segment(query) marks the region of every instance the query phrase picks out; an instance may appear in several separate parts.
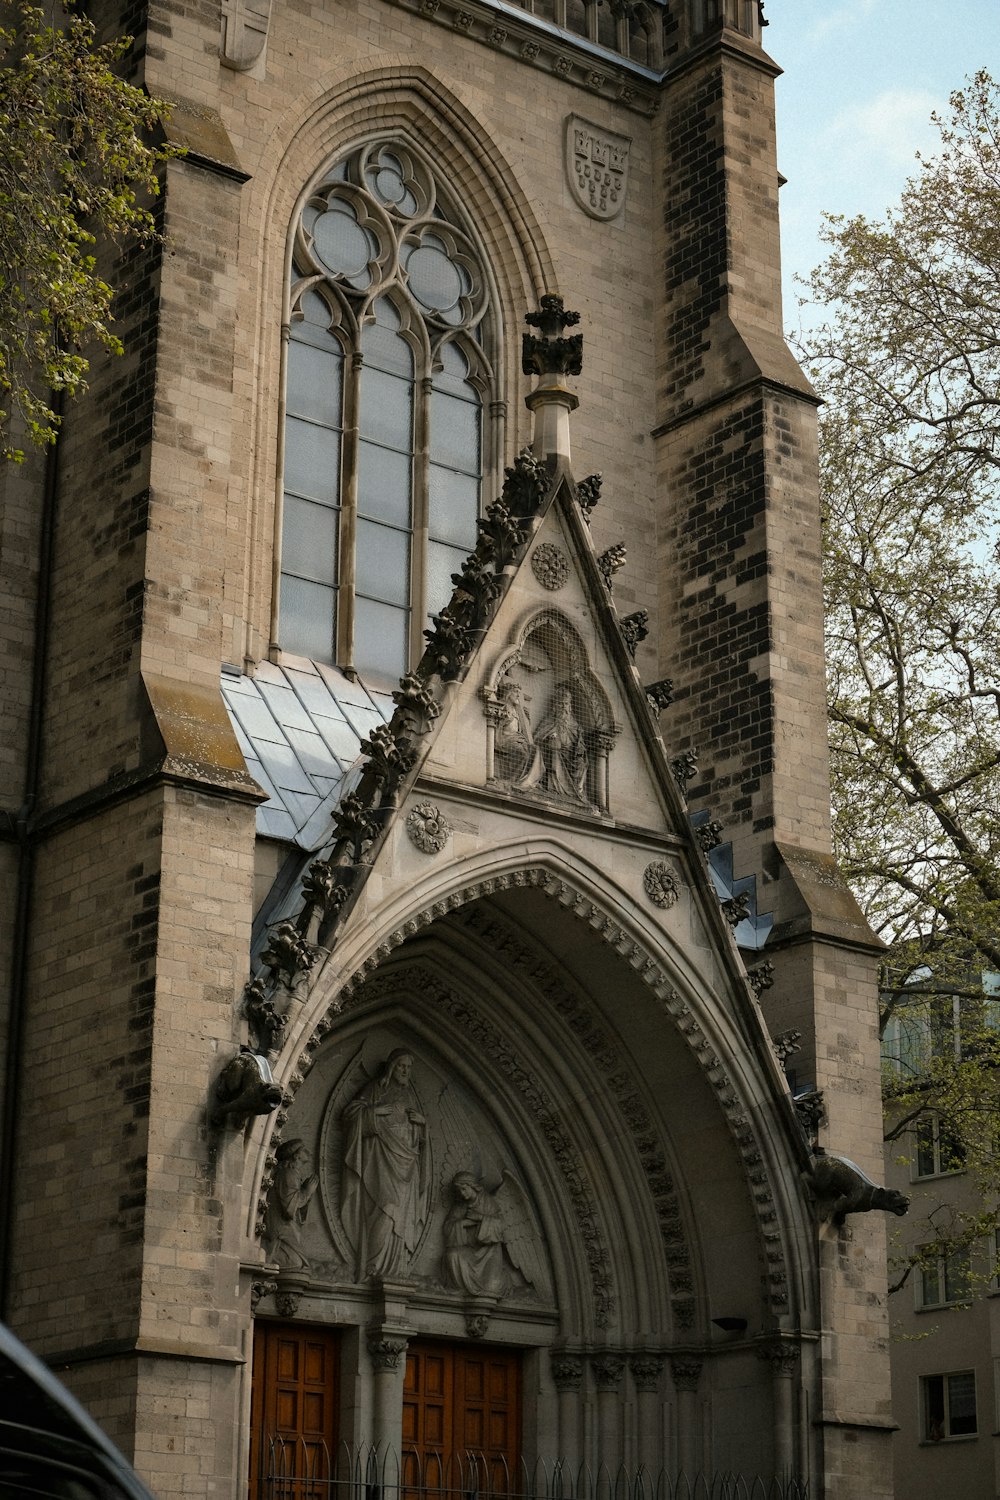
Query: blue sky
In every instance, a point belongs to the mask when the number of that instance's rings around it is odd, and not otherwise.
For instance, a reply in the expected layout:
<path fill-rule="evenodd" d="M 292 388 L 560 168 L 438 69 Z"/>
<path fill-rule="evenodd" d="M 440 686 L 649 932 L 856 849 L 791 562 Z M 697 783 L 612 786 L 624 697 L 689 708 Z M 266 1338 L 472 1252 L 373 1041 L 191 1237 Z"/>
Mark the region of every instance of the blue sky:
<path fill-rule="evenodd" d="M 776 84 L 779 168 L 788 181 L 781 195 L 786 324 L 794 326 L 798 320 L 792 276 L 807 273 L 822 256 L 818 230 L 821 212 L 881 216 L 914 169 L 914 152 L 932 149 L 936 134 L 928 121 L 932 110 L 945 111 L 950 92 L 983 65 L 1000 76 L 1000 0 L 766 0 L 765 47 L 785 72 Z"/>

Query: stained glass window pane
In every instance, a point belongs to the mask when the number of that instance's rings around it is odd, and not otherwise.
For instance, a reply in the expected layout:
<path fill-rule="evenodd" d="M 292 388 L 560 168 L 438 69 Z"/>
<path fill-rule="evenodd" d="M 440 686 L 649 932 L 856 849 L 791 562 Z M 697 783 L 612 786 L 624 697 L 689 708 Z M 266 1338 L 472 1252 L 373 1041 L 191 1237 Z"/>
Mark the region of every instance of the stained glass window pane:
<path fill-rule="evenodd" d="M 409 533 L 359 519 L 357 526 L 356 569 L 357 594 L 399 605 L 406 605 L 409 601 Z"/>
<path fill-rule="evenodd" d="M 405 379 L 367 367 L 362 370 L 360 390 L 362 431 L 367 439 L 403 451 L 412 451 L 412 412 L 413 384 Z"/>
<path fill-rule="evenodd" d="M 412 461 L 409 455 L 361 441 L 359 445 L 358 499 L 359 514 L 403 527 L 411 525 L 411 510 L 410 497 Z"/>
<path fill-rule="evenodd" d="M 436 463 L 478 474 L 480 469 L 480 409 L 478 405 L 435 390 L 431 398 L 430 440 L 432 458 Z"/>
<path fill-rule="evenodd" d="M 381 299 L 375 306 L 376 321 L 367 323 L 362 331 L 361 345 L 366 365 L 413 378 L 413 354 L 410 346 L 398 331 L 401 325 L 399 314 L 388 299 Z"/>
<path fill-rule="evenodd" d="M 466 551 L 471 551 L 476 542 L 476 525 L 479 497 L 479 481 L 475 477 L 431 464 L 429 472 L 428 523 L 430 536 L 437 540 L 464 546 Z"/>
<path fill-rule="evenodd" d="M 335 427 L 341 426 L 342 398 L 342 373 L 343 359 L 339 349 L 335 352 L 298 341 L 294 336 L 289 345 L 286 401 L 287 411 L 291 415 L 310 418 L 316 422 Z"/>
<path fill-rule="evenodd" d="M 281 589 L 281 616 L 280 643 L 283 649 L 315 660 L 330 662 L 334 661 L 333 633 L 335 590 L 318 584 L 292 577 L 283 577 Z"/>
<path fill-rule="evenodd" d="M 340 436 L 338 432 L 290 416 L 286 423 L 285 486 L 288 491 L 331 505 L 336 504 L 339 496 L 340 466 Z"/>
<path fill-rule="evenodd" d="M 339 511 L 287 494 L 284 504 L 282 551 L 282 565 L 285 572 L 333 587 L 337 583 L 336 560 Z"/>
<path fill-rule="evenodd" d="M 439 347 L 437 358 L 442 367 L 433 376 L 434 388 L 468 399 L 478 399 L 473 387 L 468 383 L 469 365 L 464 355 L 454 343 L 448 342 Z"/>
<path fill-rule="evenodd" d="M 378 246 L 372 232 L 358 223 L 355 208 L 342 199 L 332 199 L 325 212 L 319 213 L 312 225 L 315 254 L 324 266 L 332 272 L 355 280 L 367 271 L 369 261 L 377 258 Z M 368 284 L 370 277 L 365 273 L 363 283 Z"/>
<path fill-rule="evenodd" d="M 436 613 L 448 603 L 454 590 L 451 579 L 452 575 L 459 572 L 470 549 L 453 548 L 430 542 L 427 547 L 426 578 L 426 597 L 428 616 Z"/>
<path fill-rule="evenodd" d="M 408 652 L 408 629 L 409 611 L 359 597 L 355 606 L 355 662 L 363 670 L 379 673 L 391 679 L 400 677 L 406 671 Z"/>

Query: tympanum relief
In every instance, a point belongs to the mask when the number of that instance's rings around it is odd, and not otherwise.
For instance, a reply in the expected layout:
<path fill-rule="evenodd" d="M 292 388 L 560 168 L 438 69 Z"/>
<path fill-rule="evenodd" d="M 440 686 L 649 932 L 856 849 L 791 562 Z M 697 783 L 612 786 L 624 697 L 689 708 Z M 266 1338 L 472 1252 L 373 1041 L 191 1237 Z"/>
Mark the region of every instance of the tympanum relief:
<path fill-rule="evenodd" d="M 609 811 L 608 756 L 618 731 L 606 695 L 588 663 L 584 647 L 570 624 L 553 611 L 546 611 L 532 622 L 515 648 L 507 653 L 483 691 L 488 729 L 488 780 L 513 792 L 594 812 Z"/>
<path fill-rule="evenodd" d="M 277 1167 L 268 1202 L 267 1228 L 265 1242 L 270 1260 L 283 1268 L 299 1270 L 306 1268 L 308 1263 L 301 1247 L 303 1228 L 320 1179 L 311 1169 L 311 1155 L 301 1138 L 291 1138 L 282 1142 L 277 1151 Z"/>
<path fill-rule="evenodd" d="M 515 1287 L 529 1285 L 544 1295 L 548 1290 L 547 1276 L 530 1207 L 522 1187 L 512 1173 L 504 1169 L 498 1186 L 491 1192 L 473 1172 L 458 1172 L 451 1183 L 453 1201 L 444 1223 L 444 1252 L 442 1266 L 444 1283 L 473 1296 L 502 1298 Z"/>
<path fill-rule="evenodd" d="M 359 1282 L 370 1278 L 395 1279 L 406 1274 L 427 1222 L 430 1196 L 430 1165 L 426 1123 L 412 1079 L 413 1055 L 400 1047 L 389 1055 L 376 1079 L 366 1085 L 347 1106 L 341 1200 L 341 1222 L 354 1252 L 355 1276 Z"/>
<path fill-rule="evenodd" d="M 457 1302 L 552 1305 L 552 1281 L 540 1220 L 513 1153 L 476 1092 L 455 1076 L 445 1063 L 380 1035 L 363 1043 L 349 1061 L 333 1041 L 321 1054 L 299 1092 L 286 1130 L 293 1133 L 276 1149 L 277 1165 L 268 1201 L 265 1247 L 270 1261 L 294 1276 L 347 1288 L 366 1288 L 389 1282 L 453 1294 Z"/>

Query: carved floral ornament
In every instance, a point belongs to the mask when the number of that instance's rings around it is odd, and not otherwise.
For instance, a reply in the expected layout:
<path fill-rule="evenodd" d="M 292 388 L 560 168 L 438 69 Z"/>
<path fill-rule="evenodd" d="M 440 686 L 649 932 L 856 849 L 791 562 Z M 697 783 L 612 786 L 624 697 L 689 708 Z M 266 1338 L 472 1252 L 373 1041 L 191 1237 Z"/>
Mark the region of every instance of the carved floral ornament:
<path fill-rule="evenodd" d="M 653 903 L 662 909 L 667 909 L 673 906 L 679 898 L 679 891 L 677 881 L 669 865 L 662 861 L 655 861 L 646 866 L 643 876 L 643 883 L 646 894 Z"/>
<path fill-rule="evenodd" d="M 534 576 L 545 589 L 554 592 L 562 588 L 566 582 L 569 574 L 569 562 L 564 552 L 553 543 L 542 543 L 532 552 L 531 565 Z"/>
<path fill-rule="evenodd" d="M 421 852 L 431 855 L 438 853 L 443 849 L 452 831 L 451 825 L 435 805 L 428 802 L 423 802 L 416 805 L 407 816 L 406 825 L 407 832 L 412 842 Z"/>

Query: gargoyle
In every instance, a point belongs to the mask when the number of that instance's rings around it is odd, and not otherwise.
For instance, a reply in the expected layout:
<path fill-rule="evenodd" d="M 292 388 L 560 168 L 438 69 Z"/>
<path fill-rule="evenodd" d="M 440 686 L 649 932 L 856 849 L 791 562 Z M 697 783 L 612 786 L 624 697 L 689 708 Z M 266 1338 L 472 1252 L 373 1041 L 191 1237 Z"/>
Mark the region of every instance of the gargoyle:
<path fill-rule="evenodd" d="M 215 1084 L 211 1120 L 213 1125 L 237 1129 L 242 1129 L 250 1117 L 272 1113 L 282 1101 L 282 1089 L 273 1081 L 267 1060 L 262 1055 L 243 1050 L 223 1068 Z"/>
<path fill-rule="evenodd" d="M 897 1190 L 884 1188 L 873 1183 L 859 1167 L 847 1158 L 820 1150 L 813 1152 L 813 1168 L 802 1174 L 803 1181 L 821 1216 L 840 1226 L 848 1213 L 882 1210 L 902 1217 L 909 1210 L 909 1199 Z"/>

